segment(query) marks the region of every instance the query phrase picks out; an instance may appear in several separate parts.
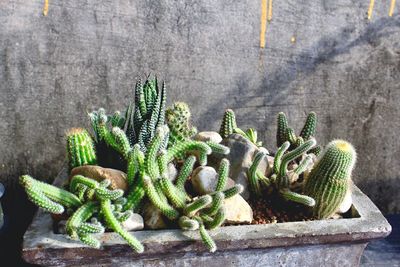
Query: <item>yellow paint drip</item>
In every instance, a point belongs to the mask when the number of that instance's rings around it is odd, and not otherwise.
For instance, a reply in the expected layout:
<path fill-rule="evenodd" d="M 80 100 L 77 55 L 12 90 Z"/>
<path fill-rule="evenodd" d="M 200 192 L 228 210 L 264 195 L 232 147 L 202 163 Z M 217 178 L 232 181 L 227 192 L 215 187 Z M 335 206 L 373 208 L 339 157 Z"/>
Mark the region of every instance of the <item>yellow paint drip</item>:
<path fill-rule="evenodd" d="M 267 21 L 267 0 L 262 0 L 261 3 L 261 18 L 260 43 L 260 47 L 263 48 L 265 47 L 265 40 Z"/>
<path fill-rule="evenodd" d="M 375 0 L 370 0 L 370 2 L 367 15 L 369 21 L 371 19 L 374 6 L 374 4 Z"/>
<path fill-rule="evenodd" d="M 273 0 L 268 0 L 268 13 L 267 20 L 270 21 L 272 20 L 272 4 Z"/>
<path fill-rule="evenodd" d="M 389 17 L 392 17 L 394 11 L 396 0 L 391 0 L 391 2 L 389 12 Z"/>
<path fill-rule="evenodd" d="M 46 16 L 47 16 L 48 12 L 49 0 L 45 0 L 43 10 L 43 15 Z"/>

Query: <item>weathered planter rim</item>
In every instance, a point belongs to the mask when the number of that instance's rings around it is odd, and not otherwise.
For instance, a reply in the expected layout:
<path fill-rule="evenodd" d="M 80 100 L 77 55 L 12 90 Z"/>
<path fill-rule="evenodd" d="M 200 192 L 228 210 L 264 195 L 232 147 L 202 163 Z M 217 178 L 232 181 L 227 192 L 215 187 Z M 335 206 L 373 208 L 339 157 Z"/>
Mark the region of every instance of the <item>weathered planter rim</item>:
<path fill-rule="evenodd" d="M 248 249 L 259 249 L 306 245 L 345 243 L 364 243 L 374 239 L 386 237 L 391 231 L 391 226 L 379 210 L 367 196 L 356 186 L 352 184 L 353 194 L 353 208 L 359 213 L 359 218 L 351 218 L 331 220 L 324 220 L 301 222 L 294 222 L 260 225 L 225 226 L 210 232 L 218 247 L 218 252 Z M 47 264 L 51 265 L 61 258 L 68 259 L 73 263 L 77 260 L 81 263 L 101 262 L 102 257 L 113 257 L 116 253 L 120 257 L 125 255 L 133 260 L 135 259 L 161 257 L 159 255 L 190 253 L 208 253 L 202 242 L 198 233 L 189 231 L 183 232 L 179 229 L 135 231 L 131 233 L 142 242 L 145 248 L 145 252 L 141 254 L 135 253 L 120 236 L 114 233 L 105 233 L 99 236 L 104 248 L 100 250 L 91 248 L 77 241 L 67 239 L 66 235 L 54 234 L 51 216 L 40 210 L 35 216 L 32 223 L 25 234 L 22 252 L 23 259 L 29 262 L 39 264 Z M 55 180 L 61 181 L 67 174 L 65 168 Z M 84 253 L 85 257 L 78 256 Z"/>

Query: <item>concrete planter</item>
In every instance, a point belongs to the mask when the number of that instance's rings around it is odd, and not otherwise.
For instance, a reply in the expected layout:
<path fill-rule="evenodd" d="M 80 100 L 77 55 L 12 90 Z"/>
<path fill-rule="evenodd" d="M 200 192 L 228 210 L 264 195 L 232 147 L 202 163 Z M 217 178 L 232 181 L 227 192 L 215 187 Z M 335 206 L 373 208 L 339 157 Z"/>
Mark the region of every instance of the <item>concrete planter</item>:
<path fill-rule="evenodd" d="M 134 253 L 124 240 L 114 233 L 106 233 L 102 235 L 103 249 L 99 250 L 90 248 L 76 241 L 68 240 L 65 235 L 54 234 L 52 221 L 50 215 L 39 210 L 24 237 L 22 253 L 24 260 L 28 262 L 48 266 L 180 266 L 309 266 L 358 266 L 363 251 L 370 240 L 386 237 L 391 231 L 391 227 L 387 221 L 371 200 L 354 185 L 353 190 L 353 205 L 352 210 L 354 218 L 305 222 L 296 222 L 262 225 L 231 226 L 223 227 L 210 232 L 219 247 L 216 253 L 208 253 L 203 245 L 197 232 L 184 232 L 177 230 L 138 231 L 133 234 L 142 241 L 145 247 L 145 252 L 141 254 Z M 66 171 L 62 171 L 54 183 L 60 183 L 66 176 Z"/>

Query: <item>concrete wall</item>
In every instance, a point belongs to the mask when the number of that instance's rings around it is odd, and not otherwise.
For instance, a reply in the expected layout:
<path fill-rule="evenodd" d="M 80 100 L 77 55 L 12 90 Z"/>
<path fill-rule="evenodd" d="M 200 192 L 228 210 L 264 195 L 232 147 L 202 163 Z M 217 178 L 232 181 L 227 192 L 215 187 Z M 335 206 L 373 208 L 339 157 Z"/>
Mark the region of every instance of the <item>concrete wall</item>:
<path fill-rule="evenodd" d="M 261 1 L 182 0 L 178 1 L 88 0 L 50 0 L 48 17 L 42 15 L 43 1 L 2 0 L 0 6 L 0 177 L 11 189 L 19 174 L 28 172 L 39 178 L 50 180 L 62 166 L 65 157 L 63 136 L 66 129 L 87 124 L 86 112 L 98 107 L 104 107 L 110 110 L 123 109 L 132 95 L 132 87 L 137 77 L 149 73 L 156 73 L 168 82 L 170 103 L 175 100 L 187 101 L 191 105 L 195 123 L 199 129 L 218 129 L 220 119 L 225 108 L 233 108 L 237 114 L 239 125 L 243 127 L 256 126 L 268 148 L 275 146 L 275 117 L 278 111 L 285 111 L 298 131 L 308 111 L 315 110 L 320 118 L 317 137 L 321 144 L 339 136 L 355 144 L 359 154 L 354 180 L 378 205 L 385 212 L 400 212 L 400 176 L 398 168 L 400 149 L 397 138 L 400 128 L 399 108 L 400 94 L 400 6 L 396 7 L 394 17 L 388 18 L 389 0 L 376 2 L 372 20 L 368 21 L 366 17 L 369 1 L 353 0 L 321 1 L 291 0 L 273 2 L 273 19 L 267 28 L 265 49 L 259 49 Z"/>

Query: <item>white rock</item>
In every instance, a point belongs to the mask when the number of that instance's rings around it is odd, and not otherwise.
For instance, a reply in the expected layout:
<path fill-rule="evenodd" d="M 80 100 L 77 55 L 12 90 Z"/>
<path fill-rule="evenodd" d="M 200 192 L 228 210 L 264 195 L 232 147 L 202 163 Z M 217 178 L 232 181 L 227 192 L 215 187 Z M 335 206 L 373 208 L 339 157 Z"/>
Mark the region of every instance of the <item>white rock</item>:
<path fill-rule="evenodd" d="M 144 223 L 143 218 L 140 214 L 134 213 L 128 218 L 128 219 L 121 223 L 121 224 L 125 230 L 130 231 L 136 230 L 140 230 L 144 228 Z"/>
<path fill-rule="evenodd" d="M 352 193 L 350 189 L 348 189 L 346 193 L 345 197 L 343 201 L 339 207 L 338 212 L 340 213 L 344 213 L 348 211 L 351 207 L 352 203 Z"/>
<path fill-rule="evenodd" d="M 243 223 L 251 223 L 253 219 L 253 212 L 250 206 L 244 199 L 244 198 L 239 195 L 236 195 L 232 197 L 224 200 L 224 206 L 226 214 L 226 218 L 225 222 L 228 223 L 234 224 Z"/>
<path fill-rule="evenodd" d="M 168 166 L 168 173 L 169 179 L 173 182 L 174 182 L 178 174 L 178 172 L 174 164 L 173 163 L 169 163 Z"/>
<path fill-rule="evenodd" d="M 144 219 L 144 224 L 147 230 L 148 229 L 163 229 L 167 228 L 167 225 L 165 221 L 166 220 L 163 216 L 160 210 L 154 206 L 154 205 L 149 202 L 147 202 L 144 206 L 144 211 L 143 215 Z"/>
<path fill-rule="evenodd" d="M 222 137 L 221 136 L 218 132 L 210 131 L 205 131 L 203 132 L 199 132 L 196 136 L 195 134 L 194 140 L 206 142 L 207 141 L 216 142 L 214 143 L 219 143 L 222 141 Z"/>

